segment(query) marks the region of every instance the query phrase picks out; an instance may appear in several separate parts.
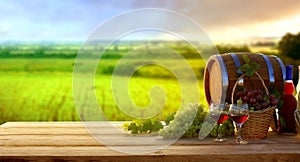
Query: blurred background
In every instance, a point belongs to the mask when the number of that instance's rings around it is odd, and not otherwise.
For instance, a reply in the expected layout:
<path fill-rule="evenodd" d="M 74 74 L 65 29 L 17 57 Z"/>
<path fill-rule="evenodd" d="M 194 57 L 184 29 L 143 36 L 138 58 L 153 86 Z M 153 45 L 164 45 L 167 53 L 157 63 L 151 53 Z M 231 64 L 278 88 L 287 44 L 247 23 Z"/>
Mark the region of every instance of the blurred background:
<path fill-rule="evenodd" d="M 76 57 L 86 39 L 97 27 L 118 15 L 138 9 L 147 8 L 160 8 L 175 11 L 191 19 L 200 25 L 207 34 L 218 50 L 220 54 L 228 52 L 244 52 L 263 53 L 269 55 L 275 55 L 281 58 L 285 64 L 292 64 L 296 66 L 300 63 L 300 0 L 269 0 L 261 1 L 257 0 L 249 1 L 227 0 L 222 1 L 210 0 L 195 1 L 191 0 L 168 0 L 162 1 L 158 0 L 144 1 L 134 0 L 120 1 L 114 0 L 110 1 L 98 0 L 66 0 L 62 1 L 56 0 L 0 0 L 0 123 L 11 121 L 69 121 L 80 120 L 75 108 L 72 90 L 72 81 L 73 69 Z M 202 82 L 205 62 L 194 48 L 185 42 L 162 34 L 155 34 L 146 32 L 132 36 L 128 39 L 111 44 L 109 48 L 102 47 L 100 43 L 89 46 L 94 50 L 105 50 L 101 63 L 97 68 L 95 87 L 98 102 L 108 120 L 129 120 L 133 118 L 121 112 L 113 99 L 111 85 L 111 76 L 117 62 L 126 54 L 134 49 L 139 48 L 141 53 L 151 52 L 150 48 L 140 48 L 150 44 L 162 44 L 176 51 L 187 60 L 196 74 L 201 93 L 199 102 L 205 104 Z M 151 102 L 148 93 L 151 87 L 158 84 L 164 88 L 167 94 L 167 99 L 163 111 L 158 115 L 162 119 L 179 108 L 181 99 L 180 86 L 171 71 L 161 67 L 153 65 L 144 67 L 137 70 L 131 80 L 129 93 L 132 100 L 135 104 L 142 107 L 147 105 Z M 188 27 L 177 32 L 181 35 L 189 37 L 195 42 L 199 41 Z M 160 16 L 157 23 L 165 24 L 172 21 L 166 16 Z M 137 20 L 133 18 L 126 21 L 130 24 L 147 22 L 148 18 Z M 123 68 L 136 68 L 130 62 Z M 294 80 L 299 79 L 295 68 Z M 85 58 L 86 62 L 94 58 Z M 109 36 L 102 41 L 110 40 Z M 115 32 L 113 27 L 110 32 Z"/>

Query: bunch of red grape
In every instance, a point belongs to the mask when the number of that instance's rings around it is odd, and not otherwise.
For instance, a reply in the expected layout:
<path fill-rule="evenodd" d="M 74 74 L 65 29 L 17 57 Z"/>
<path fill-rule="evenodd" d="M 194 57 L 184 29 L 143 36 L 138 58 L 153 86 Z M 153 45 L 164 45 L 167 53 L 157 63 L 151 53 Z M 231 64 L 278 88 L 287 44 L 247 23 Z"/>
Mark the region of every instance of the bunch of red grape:
<path fill-rule="evenodd" d="M 243 103 L 248 105 L 250 108 L 250 110 L 256 111 L 265 109 L 271 106 L 276 106 L 279 104 L 280 100 L 278 95 L 272 94 L 270 93 L 268 96 L 265 91 L 255 89 L 253 90 L 245 89 L 237 92 L 237 94 L 238 98 L 236 99 L 242 100 Z"/>

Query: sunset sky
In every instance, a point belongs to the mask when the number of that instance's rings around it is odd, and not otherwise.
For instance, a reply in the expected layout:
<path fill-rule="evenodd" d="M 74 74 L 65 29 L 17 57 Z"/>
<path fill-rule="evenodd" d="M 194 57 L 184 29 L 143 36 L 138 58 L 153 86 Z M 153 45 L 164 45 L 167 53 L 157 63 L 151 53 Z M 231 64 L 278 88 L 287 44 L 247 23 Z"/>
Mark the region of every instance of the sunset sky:
<path fill-rule="evenodd" d="M 160 8 L 175 11 L 190 18 L 199 24 L 208 34 L 213 41 L 247 41 L 253 39 L 281 37 L 287 32 L 294 33 L 300 32 L 300 0 L 251 0 L 253 1 L 242 0 L 152 0 L 145 1 L 137 0 L 77 0 L 0 0 L 0 41 L 11 40 L 83 40 L 100 25 L 120 14 L 137 9 L 148 8 Z M 171 23 L 175 20 L 159 17 L 160 23 Z M 132 24 L 133 23 L 147 21 L 147 18 L 138 20 L 134 19 L 125 20 Z M 184 32 L 189 33 L 188 27 Z"/>

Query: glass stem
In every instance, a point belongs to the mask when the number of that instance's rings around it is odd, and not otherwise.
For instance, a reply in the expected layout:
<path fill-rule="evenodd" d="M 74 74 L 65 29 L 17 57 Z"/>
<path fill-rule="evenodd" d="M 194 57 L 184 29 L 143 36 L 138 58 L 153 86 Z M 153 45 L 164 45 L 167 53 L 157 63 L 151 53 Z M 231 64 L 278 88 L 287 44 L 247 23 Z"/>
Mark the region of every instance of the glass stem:
<path fill-rule="evenodd" d="M 241 128 L 242 124 L 236 124 L 237 132 L 237 137 L 236 141 L 239 143 L 241 143 L 242 139 L 241 134 Z"/>
<path fill-rule="evenodd" d="M 218 132 L 217 139 L 222 139 L 221 129 L 220 129 L 222 125 L 223 124 L 219 124 L 219 126 L 217 132 Z"/>

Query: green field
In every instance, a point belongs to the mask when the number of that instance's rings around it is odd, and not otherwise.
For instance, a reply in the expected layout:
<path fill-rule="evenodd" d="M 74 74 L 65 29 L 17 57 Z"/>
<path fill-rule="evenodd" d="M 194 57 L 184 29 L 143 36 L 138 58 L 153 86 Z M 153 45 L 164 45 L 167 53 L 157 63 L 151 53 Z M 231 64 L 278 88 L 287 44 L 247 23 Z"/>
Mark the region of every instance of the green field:
<path fill-rule="evenodd" d="M 73 68 L 75 59 L 71 58 L 6 58 L 0 60 L 0 123 L 11 121 L 69 121 L 80 120 L 74 104 L 72 86 Z M 152 87 L 158 85 L 162 87 L 166 91 L 167 99 L 164 108 L 158 115 L 162 120 L 171 112 L 173 112 L 180 108 L 181 98 L 180 86 L 178 82 L 175 78 L 169 78 L 173 75 L 169 71 L 158 66 L 146 67 L 138 70 L 138 75 L 130 79 L 129 88 L 129 93 L 133 103 L 140 107 L 144 107 L 150 104 L 149 92 Z M 116 105 L 112 94 L 111 85 L 111 73 L 104 74 L 106 67 L 112 67 L 116 64 L 118 60 L 112 59 L 107 59 L 100 62 L 96 74 L 94 87 L 98 103 L 108 120 L 130 120 L 132 118 L 123 113 Z M 188 61 L 194 70 L 203 70 L 204 64 L 202 60 L 190 59 Z M 201 94 L 201 102 L 204 102 L 202 86 L 202 79 L 199 79 L 198 82 Z M 201 78 L 201 72 L 198 72 L 197 77 Z M 83 61 L 88 63 L 92 60 L 87 59 Z M 173 60 L 165 60 L 171 63 Z M 88 96 L 85 100 L 89 100 Z"/>
<path fill-rule="evenodd" d="M 74 65 L 83 67 L 80 72 L 84 74 L 88 72 L 93 68 L 92 64 L 99 60 L 99 52 L 105 48 L 100 45 L 93 45 L 85 46 L 84 51 L 90 55 L 76 62 L 76 56 L 81 47 L 80 43 L 33 43 L 10 42 L 0 44 L 0 123 L 11 121 L 78 121 L 83 114 L 75 107 L 73 93 L 73 75 Z M 183 99 L 181 93 L 182 88 L 175 75 L 170 71 L 174 70 L 178 73 L 183 76 L 187 73 L 183 62 L 180 62 L 182 59 L 186 61 L 196 76 L 200 95 L 199 103 L 206 104 L 203 87 L 203 76 L 205 64 L 198 52 L 184 42 L 120 42 L 112 45 L 106 48 L 101 60 L 96 67 L 94 84 L 83 88 L 89 90 L 93 90 L 96 95 L 97 102 L 105 116 L 109 120 L 130 120 L 133 118 L 123 113 L 122 108 L 127 107 L 126 104 L 120 107 L 117 106 L 112 90 L 112 80 L 113 72 L 118 64 L 120 71 L 113 74 L 122 79 L 126 70 L 133 70 L 135 71 L 128 84 L 128 94 L 132 103 L 141 108 L 146 107 L 152 102 L 149 94 L 153 86 L 161 86 L 167 95 L 162 111 L 156 115 L 162 120 L 171 113 L 177 110 L 182 106 L 181 103 L 187 103 L 196 95 L 192 91 L 198 87 L 188 87 L 192 92 Z M 241 52 L 244 50 L 249 52 L 260 52 L 277 55 L 277 51 L 274 46 L 249 46 L 219 46 L 218 50 L 224 53 L 237 50 Z M 92 98 L 86 94 L 83 90 L 81 99 L 88 103 Z M 282 58 L 285 63 L 297 64 L 300 61 Z M 175 51 L 183 57 L 179 60 L 173 57 Z M 95 114 L 95 110 L 86 109 L 84 113 L 89 114 Z M 127 53 L 131 53 L 131 57 L 119 62 Z M 153 99 L 161 100 L 161 94 L 154 94 Z M 157 64 L 165 65 L 167 68 L 163 67 Z M 212 51 L 204 49 L 209 53 Z M 157 45 L 161 43 L 165 46 Z"/>

